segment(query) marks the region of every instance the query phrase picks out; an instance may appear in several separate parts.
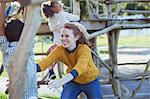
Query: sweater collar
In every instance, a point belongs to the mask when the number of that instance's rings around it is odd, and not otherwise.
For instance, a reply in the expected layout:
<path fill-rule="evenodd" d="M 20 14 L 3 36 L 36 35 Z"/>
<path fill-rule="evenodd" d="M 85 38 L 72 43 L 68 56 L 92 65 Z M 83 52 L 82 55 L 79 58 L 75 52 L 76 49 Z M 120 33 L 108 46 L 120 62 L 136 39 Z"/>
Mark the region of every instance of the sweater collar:
<path fill-rule="evenodd" d="M 68 50 L 66 47 L 66 51 L 69 53 L 72 53 L 77 49 L 79 44 L 76 44 L 76 47 L 72 50 Z"/>

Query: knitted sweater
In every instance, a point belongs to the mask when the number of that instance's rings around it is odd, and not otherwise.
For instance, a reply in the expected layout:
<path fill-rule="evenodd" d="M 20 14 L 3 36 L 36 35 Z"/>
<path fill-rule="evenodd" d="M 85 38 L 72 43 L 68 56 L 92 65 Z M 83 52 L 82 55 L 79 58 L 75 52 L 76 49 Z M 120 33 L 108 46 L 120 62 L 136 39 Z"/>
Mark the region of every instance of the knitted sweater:
<path fill-rule="evenodd" d="M 68 69 L 67 67 L 67 73 L 69 73 L 72 69 L 73 71 L 73 69 L 77 71 L 78 75 L 74 80 L 76 82 L 80 84 L 86 84 L 96 79 L 99 74 L 99 70 L 98 69 L 95 65 L 93 61 L 90 49 L 87 45 L 79 44 L 77 48 L 72 52 L 70 52 L 67 50 L 63 46 L 59 46 L 54 49 L 47 57 L 38 63 L 39 66 L 42 71 L 46 69 L 47 68 L 53 64 L 51 63 L 57 62 L 55 61 L 60 61 L 67 65 Z"/>

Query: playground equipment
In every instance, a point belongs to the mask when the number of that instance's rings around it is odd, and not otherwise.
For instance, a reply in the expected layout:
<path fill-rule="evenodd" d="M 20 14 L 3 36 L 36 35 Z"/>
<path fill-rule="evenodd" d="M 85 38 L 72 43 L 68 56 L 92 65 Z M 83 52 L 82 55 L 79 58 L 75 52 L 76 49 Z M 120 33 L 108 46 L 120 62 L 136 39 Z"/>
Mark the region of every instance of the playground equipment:
<path fill-rule="evenodd" d="M 106 32 L 108 36 L 109 48 L 109 64 L 107 63 L 103 60 L 96 54 L 94 54 L 99 61 L 101 62 L 97 63 L 107 68 L 109 71 L 111 75 L 111 79 L 112 87 L 114 94 L 115 98 L 120 99 L 126 99 L 133 98 L 140 87 L 145 78 L 145 77 L 149 76 L 149 72 L 148 74 L 147 71 L 150 65 L 150 61 L 146 62 L 147 66 L 143 74 L 130 76 L 131 77 L 121 77 L 119 74 L 117 66 L 118 66 L 117 61 L 117 48 L 118 44 L 119 32 L 122 29 L 135 29 L 150 28 L 150 18 L 132 19 L 118 19 L 113 17 L 112 9 L 111 5 L 117 3 L 118 5 L 123 2 L 133 2 L 132 0 L 105 0 L 101 2 L 104 6 L 105 10 L 104 14 L 105 13 L 106 17 L 97 19 L 81 20 L 80 23 L 84 25 L 87 29 L 88 30 L 90 30 L 95 31 L 90 34 L 89 39 L 92 39 L 99 35 L 106 34 Z M 23 91 L 24 83 L 26 61 L 27 61 L 29 54 L 31 50 L 31 46 L 33 45 L 33 38 L 37 32 L 40 33 L 48 33 L 48 31 L 45 24 L 41 24 L 41 20 L 38 20 L 41 18 L 40 13 L 40 8 L 38 5 L 34 5 L 40 3 L 46 0 L 35 0 L 37 2 L 33 2 L 34 0 L 18 0 L 21 4 L 25 6 L 28 5 L 26 8 L 25 26 L 22 33 L 16 53 L 13 60 L 11 64 L 12 66 L 12 70 L 11 68 L 12 74 L 10 80 L 11 80 L 10 93 L 9 98 L 12 99 L 22 99 L 23 95 Z M 123 79 L 129 79 L 138 78 L 140 77 L 141 78 L 141 82 L 139 86 L 133 91 L 131 95 L 127 93 L 129 90 L 119 82 Z M 145 13 L 150 14 L 150 12 L 148 11 L 127 11 L 119 9 L 119 6 L 118 6 L 114 15 L 116 16 L 121 12 L 128 12 L 133 13 L 131 12 L 140 13 Z M 77 0 L 73 0 L 74 2 L 74 9 L 74 13 L 77 14 L 79 13 L 79 1 Z M 146 2 L 150 2 L 149 0 L 134 0 L 134 2 Z M 85 0 L 88 4 L 92 0 Z M 140 22 L 142 24 L 136 24 L 136 22 Z M 122 23 L 126 20 L 126 24 Z M 13 65 L 14 67 L 19 69 L 13 69 Z M 43 29 L 43 27 L 46 28 L 46 29 Z M 90 8 L 89 11 L 90 13 Z"/>

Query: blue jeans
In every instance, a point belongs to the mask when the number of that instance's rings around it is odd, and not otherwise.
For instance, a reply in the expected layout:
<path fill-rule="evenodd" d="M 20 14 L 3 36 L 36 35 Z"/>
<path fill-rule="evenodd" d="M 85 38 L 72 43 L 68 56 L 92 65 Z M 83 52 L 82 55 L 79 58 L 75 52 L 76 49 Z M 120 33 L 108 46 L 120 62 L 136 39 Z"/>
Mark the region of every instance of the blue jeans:
<path fill-rule="evenodd" d="M 64 87 L 61 97 L 61 99 L 77 99 L 77 96 L 82 92 L 83 92 L 87 95 L 88 99 L 100 99 L 100 85 L 98 81 L 98 79 L 95 80 L 87 84 L 79 84 L 73 81 L 69 82 L 68 83 L 64 85 Z"/>

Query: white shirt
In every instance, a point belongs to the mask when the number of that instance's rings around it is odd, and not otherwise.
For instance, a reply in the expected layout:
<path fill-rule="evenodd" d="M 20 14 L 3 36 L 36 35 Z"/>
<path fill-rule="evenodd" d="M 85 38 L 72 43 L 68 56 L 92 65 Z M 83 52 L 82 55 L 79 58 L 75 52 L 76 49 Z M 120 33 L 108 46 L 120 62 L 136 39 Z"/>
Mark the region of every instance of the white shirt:
<path fill-rule="evenodd" d="M 72 21 L 79 21 L 80 18 L 78 18 L 80 17 L 73 14 L 67 12 L 61 11 L 58 13 L 54 13 L 54 16 L 53 17 L 49 17 L 48 20 L 48 25 L 50 29 L 50 32 L 51 30 L 54 34 L 54 36 L 53 43 L 57 43 L 56 44 L 61 42 L 60 39 L 60 35 L 61 37 L 60 33 L 62 28 L 65 23 Z"/>

